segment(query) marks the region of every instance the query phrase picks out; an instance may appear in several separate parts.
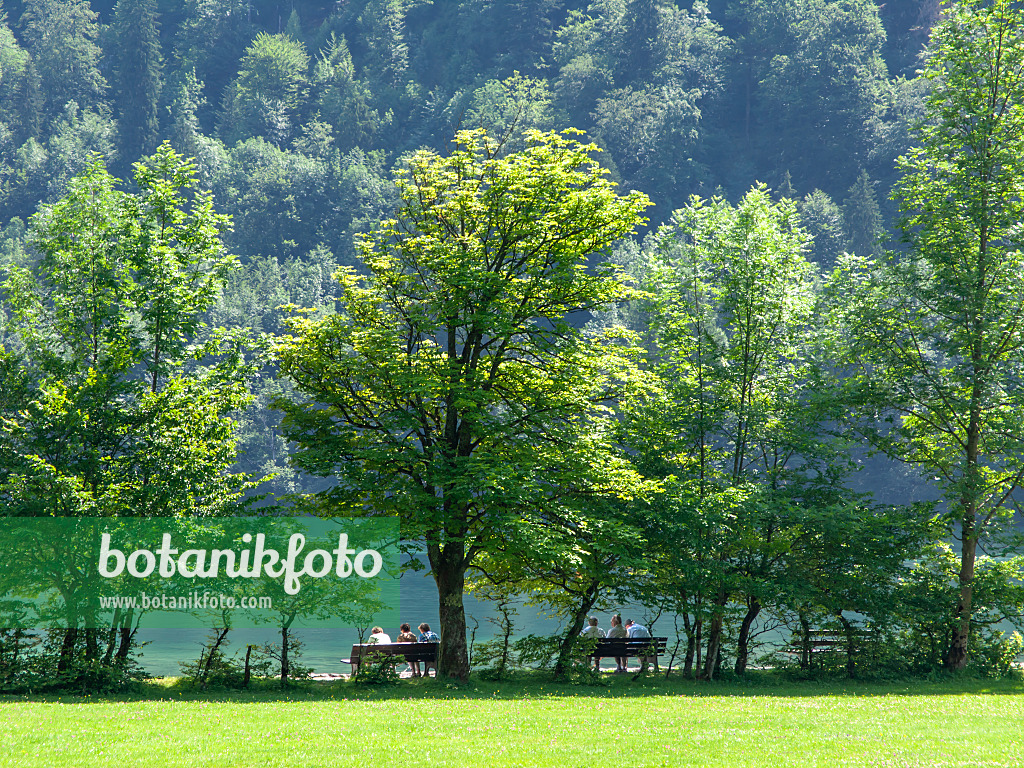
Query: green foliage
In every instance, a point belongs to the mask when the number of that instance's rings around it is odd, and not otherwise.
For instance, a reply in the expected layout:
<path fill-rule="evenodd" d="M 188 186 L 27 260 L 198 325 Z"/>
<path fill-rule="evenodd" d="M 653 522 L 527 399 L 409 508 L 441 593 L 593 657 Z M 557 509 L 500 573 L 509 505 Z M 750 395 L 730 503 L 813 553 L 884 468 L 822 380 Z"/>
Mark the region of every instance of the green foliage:
<path fill-rule="evenodd" d="M 881 255 L 881 240 L 883 233 L 882 217 L 874 191 L 874 186 L 866 171 L 862 171 L 856 182 L 848 191 L 843 207 L 844 232 L 846 236 L 846 250 L 859 255 L 875 258 Z"/>
<path fill-rule="evenodd" d="M 748 106 L 757 116 L 757 123 L 748 123 L 748 131 L 756 130 L 767 152 L 778 160 L 774 173 L 791 170 L 802 188 L 850 184 L 867 156 L 872 118 L 880 106 L 888 75 L 881 53 L 886 38 L 877 5 L 869 0 L 790 0 L 781 3 L 765 0 L 737 5 L 736 12 L 748 25 L 740 44 L 741 55 L 756 83 L 756 91 L 748 96 Z"/>
<path fill-rule="evenodd" d="M 146 675 L 137 658 L 139 649 L 133 633 L 103 632 L 96 630 L 71 630 L 53 627 L 40 635 L 19 630 L 0 630 L 0 693 L 35 693 L 49 691 L 68 691 L 80 694 L 93 693 L 117 693 L 135 690 Z"/>
<path fill-rule="evenodd" d="M 976 551 L 980 541 L 994 542 L 1000 523 L 1012 518 L 1006 504 L 1024 476 L 1024 388 L 1024 298 L 1019 277 L 1023 267 L 1019 221 L 1024 214 L 1024 123 L 1024 66 L 1024 27 L 1018 8 L 1001 1 L 988 6 L 970 2 L 948 9 L 937 31 L 925 75 L 934 85 L 927 104 L 927 121 L 916 132 L 920 146 L 899 162 L 903 175 L 895 191 L 903 216 L 899 224 L 908 250 L 877 263 L 862 257 L 850 257 L 837 270 L 834 307 L 837 323 L 848 329 L 846 355 L 853 365 L 850 383 L 868 421 L 883 412 L 886 421 L 865 433 L 879 449 L 928 471 L 944 494 L 950 524 L 955 523 L 963 545 L 959 596 L 951 610 L 957 622 L 945 660 L 952 669 L 968 664 Z"/>
<path fill-rule="evenodd" d="M 297 110 L 304 101 L 308 75 L 309 58 L 303 44 L 283 34 L 273 36 L 260 32 L 247 49 L 241 61 L 238 76 L 227 91 L 219 131 L 222 138 L 230 145 L 250 137 L 262 137 L 279 147 L 294 136 Z"/>
<path fill-rule="evenodd" d="M 373 99 L 369 88 L 355 77 L 355 68 L 345 39 L 332 36 L 319 54 L 314 66 L 310 89 L 314 96 L 314 102 L 322 118 L 332 126 L 334 135 L 340 149 L 347 150 L 357 146 L 366 149 L 373 147 L 382 123 L 379 113 L 372 106 Z"/>
<path fill-rule="evenodd" d="M 404 537 L 425 543 L 442 597 L 440 673 L 465 677 L 467 670 L 462 586 L 466 567 L 528 509 L 560 509 L 568 492 L 627 494 L 632 478 L 627 466 L 611 454 L 605 435 L 603 401 L 614 394 L 629 362 L 612 340 L 586 338 L 568 324 L 566 313 L 599 307 L 629 294 L 611 266 L 589 267 L 586 257 L 601 253 L 636 226 L 648 201 L 641 194 L 619 197 L 589 154 L 595 149 L 558 134 L 527 133 L 528 149 L 505 156 L 483 131 L 460 132 L 454 152 L 443 158 L 426 151 L 414 155 L 397 181 L 402 201 L 395 217 L 361 240 L 360 251 L 368 276 L 339 272 L 341 313 L 318 320 L 296 318 L 279 352 L 283 371 L 307 400 L 283 403 L 285 434 L 299 445 L 292 461 L 304 471 L 338 479 L 324 499 L 341 508 L 369 508 L 402 516 Z"/>
<path fill-rule="evenodd" d="M 816 189 L 804 197 L 798 206 L 802 225 L 812 239 L 809 256 L 822 271 L 830 271 L 845 246 L 843 213 L 828 194 Z"/>
<path fill-rule="evenodd" d="M 400 85 L 404 80 L 408 66 L 409 48 L 404 38 L 405 30 L 405 17 L 408 6 L 412 4 L 407 0 L 370 0 L 360 18 L 360 26 L 365 36 L 368 52 L 364 66 L 372 82 L 379 87 L 394 88 Z"/>
<path fill-rule="evenodd" d="M 386 685 L 393 685 L 399 682 L 400 676 L 396 667 L 403 661 L 402 657 L 383 653 L 372 653 L 361 656 L 358 673 L 355 677 L 356 684 L 377 686 Z"/>
<path fill-rule="evenodd" d="M 14 130 L 15 141 L 19 143 L 25 139 L 31 131 L 33 117 L 29 112 L 28 96 L 29 78 L 32 73 L 31 58 L 26 50 L 21 46 L 8 26 L 0 19 L 0 120 Z"/>
<path fill-rule="evenodd" d="M 190 166 L 166 146 L 136 170 L 137 195 L 119 192 L 100 160 L 95 159 L 84 174 L 71 181 L 69 195 L 32 218 L 29 238 L 41 257 L 34 269 L 13 269 L 5 287 L 23 353 L 27 386 L 24 399 L 5 410 L 1 436 L 9 451 L 0 473 L 0 488 L 9 513 L 80 515 L 207 513 L 229 508 L 239 495 L 240 481 L 225 474 L 234 459 L 232 412 L 248 399 L 236 359 L 230 355 L 205 368 L 185 370 L 186 363 L 217 351 L 217 341 L 196 350 L 202 315 L 212 302 L 220 281 L 233 260 L 222 253 L 219 236 L 226 223 L 203 194 L 183 197 L 192 180 Z"/>
<path fill-rule="evenodd" d="M 288 465 L 289 441 L 270 402 L 301 397 L 266 364 L 244 411 L 240 369 L 257 354 L 224 339 L 219 363 L 206 356 L 210 322 L 256 340 L 282 331 L 283 304 L 310 306 L 318 323 L 354 294 L 329 276 L 336 265 L 401 275 L 378 289 L 401 300 L 360 306 L 369 324 L 395 322 L 406 332 L 356 334 L 353 324 L 331 338 L 367 355 L 358 374 L 382 389 L 366 402 L 382 414 L 369 477 L 404 468 L 388 490 L 343 485 L 317 504 L 403 505 L 423 543 L 437 521 L 454 519 L 435 499 L 480 506 L 434 538 L 467 541 L 463 565 L 486 551 L 492 576 L 512 580 L 565 621 L 560 657 L 567 664 L 574 625 L 592 601 L 644 593 L 667 610 L 680 610 L 691 642 L 721 618 L 723 639 L 741 646 L 744 618 L 768 607 L 830 617 L 835 609 L 879 611 L 905 570 L 884 548 L 915 558 L 926 512 L 913 506 L 880 507 L 841 488 L 884 490 L 901 504 L 928 491 L 914 474 L 882 487 L 897 472 L 847 434 L 826 434 L 845 407 L 834 396 L 830 367 L 852 345 L 838 330 L 846 317 L 899 346 L 927 331 L 921 357 L 932 367 L 888 366 L 877 349 L 859 362 L 884 376 L 852 378 L 847 392 L 864 414 L 892 416 L 870 439 L 890 455 L 922 460 L 945 485 L 950 520 L 981 482 L 978 541 L 999 530 L 996 503 L 1018 472 L 1016 362 L 998 363 L 977 391 L 990 402 L 978 470 L 956 474 L 957 435 L 934 430 L 936 412 L 951 424 L 969 408 L 970 345 L 946 321 L 971 311 L 970 289 L 948 291 L 948 279 L 966 263 L 964 240 L 981 232 L 982 165 L 962 160 L 992 139 L 990 199 L 1020 197 L 1016 16 L 1006 18 L 1002 59 L 986 49 L 999 9 L 969 2 L 950 10 L 937 33 L 925 76 L 910 76 L 937 10 L 853 0 L 675 4 L 649 0 L 509 0 L 367 0 L 280 10 L 258 0 L 120 1 L 107 4 L 104 27 L 85 1 L 25 0 L 21 20 L 0 18 L 0 264 L 11 290 L 0 309 L 3 487 L 22 509 L 172 509 L 176 492 L 197 510 L 229 503 L 237 483 L 191 497 L 182 489 L 222 475 L 239 440 L 238 471 L 277 476 L 259 488 L 276 495 L 321 489 L 358 452 L 344 478 L 357 475 L 367 454 L 318 421 L 311 432 L 323 442 L 300 459 L 319 479 Z M 445 156 L 451 132 L 462 125 L 507 137 L 499 152 L 533 151 L 521 128 L 556 129 L 569 123 L 588 129 L 612 178 L 655 199 L 658 223 L 696 192 L 751 214 L 746 231 L 727 214 L 697 222 L 701 239 L 719 227 L 730 236 L 704 249 L 674 220 L 642 247 L 630 239 L 615 244 L 625 272 L 645 281 L 651 262 L 668 271 L 648 285 L 652 298 L 609 307 L 627 294 L 613 289 L 573 304 L 577 272 L 501 272 L 461 227 L 491 209 L 514 240 L 522 223 L 495 206 L 504 184 L 557 182 L 536 163 L 477 201 L 465 193 L 440 217 L 437 204 L 379 228 L 397 198 L 468 187 L 474 171 L 455 163 L 426 179 L 423 146 Z M 793 169 L 805 255 L 830 269 L 843 249 L 856 254 L 833 287 L 836 305 L 816 328 L 803 278 L 789 282 L 788 315 L 772 315 L 773 270 L 736 254 L 795 247 L 763 233 L 789 227 L 743 197 L 753 179 L 787 179 Z M 517 289 L 567 276 L 570 287 L 506 343 L 481 347 L 480 362 L 444 379 L 448 329 L 438 313 L 455 308 L 459 355 L 473 331 L 506 339 L 509 303 L 473 304 L 502 279 Z M 1016 354 L 1015 224 L 1022 216 L 1015 203 L 992 213 L 985 255 L 993 302 L 975 315 L 993 322 L 980 347 Z M 93 152 L 119 175 L 162 137 L 195 162 L 197 182 L 167 196 L 151 187 L 124 195 L 114 179 L 86 190 L 72 179 L 94 173 Z M 888 274 L 879 241 L 896 207 L 886 202 L 896 156 L 905 155 L 900 193 L 912 265 Z M 71 248 L 60 262 L 35 250 L 18 224 L 42 203 L 52 204 Z M 190 240 L 188 217 L 157 238 L 160 215 L 205 199 L 198 189 L 210 190 L 237 227 L 202 213 L 211 230 Z M 980 61 L 1009 62 L 1010 86 L 988 101 L 964 95 L 997 82 Z M 242 257 L 246 269 L 230 272 L 223 251 L 189 262 L 213 236 Z M 625 321 L 639 332 L 652 364 L 640 373 L 632 340 L 610 329 Z M 565 318 L 579 309 L 602 314 L 602 329 L 578 335 Z M 465 435 L 496 435 L 466 451 L 448 437 L 449 417 Z M 532 244 L 573 223 L 542 215 Z M 84 345 L 97 338 L 97 363 L 59 338 L 58 329 Z M 674 543 L 676 550 L 645 558 L 646 539 Z M 998 655 L 999 642 L 970 639 L 971 653 Z M 386 178 L 394 167 L 420 175 L 396 189 Z M 664 492 L 628 502 L 614 497 L 658 484 Z M 176 462 L 188 467 L 153 487 L 153 473 Z M 577 194 L 570 186 L 537 205 L 544 211 Z M 724 282 L 750 267 L 746 293 Z M 909 336 L 895 331 L 900 310 L 916 325 Z M 82 296 L 95 286 L 100 303 L 90 315 Z M 872 468 L 853 480 L 845 472 L 856 460 Z M 498 375 L 486 386 L 483 370 L 499 356 Z M 498 314 L 496 325 L 459 323 Z M 87 217 L 60 204 L 70 194 Z M 96 283 L 74 282 L 96 265 Z M 34 262 L 50 258 L 51 281 Z M 429 280 L 408 276 L 427 264 Z M 338 370 L 318 359 L 328 380 Z"/>
<path fill-rule="evenodd" d="M 181 663 L 180 668 L 182 673 L 193 687 L 202 688 L 213 687 L 240 688 L 246 685 L 246 671 L 243 663 L 239 662 L 236 654 L 228 657 L 223 648 L 223 643 L 228 632 L 227 628 L 212 629 L 201 649 L 199 659 Z M 263 658 L 262 663 L 257 662 L 259 678 L 269 676 L 269 663 Z"/>
<path fill-rule="evenodd" d="M 651 548 L 649 570 L 634 584 L 638 598 L 682 615 L 691 662 L 705 640 L 703 678 L 714 676 L 727 624 L 739 625 L 736 671 L 745 671 L 751 629 L 764 606 L 789 606 L 798 611 L 821 610 L 827 615 L 880 609 L 904 558 L 928 535 L 926 509 L 874 507 L 843 488 L 850 466 L 841 441 L 830 431 L 830 422 L 842 413 L 843 403 L 831 395 L 827 364 L 819 365 L 819 330 L 815 321 L 815 275 L 804 254 L 810 239 L 798 220 L 796 203 L 786 197 L 775 203 L 764 186 L 757 186 L 734 207 L 722 199 L 694 199 L 645 242 L 651 302 L 640 318 L 658 385 L 626 403 L 622 437 L 642 473 L 663 479 L 664 491 L 640 513 Z M 835 205 L 824 207 L 838 217 Z"/>
<path fill-rule="evenodd" d="M 273 675 L 279 678 L 281 688 L 284 689 L 296 681 L 307 679 L 313 670 L 299 662 L 305 644 L 286 629 L 282 629 L 280 643 L 266 643 L 260 647 L 259 652 L 263 657 L 271 662 L 270 666 L 263 665 L 259 667 L 260 671 L 273 667 L 273 662 L 277 661 L 277 669 Z M 275 596 L 275 606 L 278 601 Z"/>
<path fill-rule="evenodd" d="M 158 108 L 162 83 L 161 72 L 162 66 L 156 0 L 118 0 L 114 10 L 112 29 L 117 41 L 113 51 L 112 82 L 119 120 L 120 154 L 126 165 L 155 148 L 159 123 Z"/>
<path fill-rule="evenodd" d="M 87 0 L 27 0 L 22 20 L 27 45 L 39 78 L 39 88 L 45 99 L 45 117 L 53 119 L 62 113 L 69 102 L 75 101 L 81 109 L 98 109 L 106 87 L 106 82 L 99 68 L 101 52 L 96 40 L 98 35 L 97 14 L 91 10 Z"/>
<path fill-rule="evenodd" d="M 485 129 L 492 136 L 505 137 L 505 148 L 509 151 L 521 150 L 525 145 L 518 136 L 527 129 L 549 130 L 555 127 L 551 96 L 546 81 L 525 77 L 516 72 L 513 76 L 502 81 L 491 80 L 474 92 L 465 120 L 468 125 Z"/>

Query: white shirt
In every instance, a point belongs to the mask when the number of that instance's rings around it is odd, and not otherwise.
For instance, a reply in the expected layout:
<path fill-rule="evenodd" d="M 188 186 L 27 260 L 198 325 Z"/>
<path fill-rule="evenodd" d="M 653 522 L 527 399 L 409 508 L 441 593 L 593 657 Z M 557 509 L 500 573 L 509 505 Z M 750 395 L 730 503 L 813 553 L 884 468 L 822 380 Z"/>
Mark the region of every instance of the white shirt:
<path fill-rule="evenodd" d="M 369 636 L 368 642 L 372 643 L 387 644 L 391 644 L 392 641 L 389 635 L 383 632 L 379 633 L 374 633 Z"/>
<path fill-rule="evenodd" d="M 648 630 L 641 625 L 635 623 L 627 627 L 627 634 L 629 638 L 650 638 L 651 636 Z"/>
<path fill-rule="evenodd" d="M 604 630 L 596 626 L 590 625 L 583 629 L 581 633 L 581 637 L 596 638 L 603 638 L 607 635 Z"/>

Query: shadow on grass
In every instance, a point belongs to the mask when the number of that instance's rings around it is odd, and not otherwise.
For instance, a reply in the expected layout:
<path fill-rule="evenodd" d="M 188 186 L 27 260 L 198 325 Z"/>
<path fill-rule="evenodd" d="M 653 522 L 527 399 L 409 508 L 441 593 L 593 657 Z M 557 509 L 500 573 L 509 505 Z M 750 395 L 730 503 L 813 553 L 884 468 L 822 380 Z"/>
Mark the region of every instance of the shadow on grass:
<path fill-rule="evenodd" d="M 1001 680 L 952 674 L 925 680 L 871 681 L 847 680 L 819 680 L 795 681 L 771 672 L 755 672 L 743 679 L 727 679 L 709 683 L 659 676 L 611 678 L 606 685 L 574 685 L 558 682 L 543 673 L 521 674 L 517 678 L 498 682 L 481 680 L 474 675 L 467 683 L 438 679 L 404 679 L 392 685 L 362 685 L 346 680 L 297 683 L 283 691 L 276 681 L 257 681 L 249 690 L 197 689 L 180 678 L 147 681 L 131 691 L 116 693 L 76 694 L 72 692 L 0 695 L 0 704 L 18 702 L 104 703 L 109 702 L 187 701 L 250 704 L 277 702 L 428 700 L 512 700 L 562 698 L 612 699 L 655 697 L 808 697 L 831 696 L 866 697 L 879 696 L 1024 695 L 1024 680 L 1019 673 Z"/>

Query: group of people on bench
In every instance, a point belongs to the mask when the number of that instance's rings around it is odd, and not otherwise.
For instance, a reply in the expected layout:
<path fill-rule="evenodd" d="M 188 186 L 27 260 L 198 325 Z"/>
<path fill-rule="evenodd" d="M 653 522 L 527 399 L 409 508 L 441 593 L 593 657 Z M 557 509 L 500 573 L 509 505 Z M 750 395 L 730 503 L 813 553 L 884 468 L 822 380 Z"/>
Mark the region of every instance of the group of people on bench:
<path fill-rule="evenodd" d="M 411 631 L 411 625 L 407 623 L 401 623 L 396 640 L 392 641 L 391 637 L 379 626 L 372 627 L 368 642 L 376 644 L 407 643 L 437 643 L 441 640 L 438 635 L 430 629 L 430 625 L 425 622 L 418 625 L 420 633 L 418 636 Z M 413 677 L 419 677 L 426 673 L 420 671 L 420 662 L 416 661 L 409 662 Z M 430 671 L 428 666 L 426 674 Z"/>
<path fill-rule="evenodd" d="M 599 621 L 597 617 L 592 616 L 588 618 L 588 625 L 581 633 L 581 637 L 596 639 L 646 639 L 651 638 L 651 634 L 646 627 L 630 619 L 623 624 L 621 615 L 616 614 L 611 617 L 611 626 L 607 632 L 599 627 Z M 616 664 L 615 673 L 627 673 L 627 657 L 614 657 Z M 599 669 L 602 657 L 594 656 L 595 669 Z M 641 658 L 641 662 L 645 663 L 646 659 Z"/>

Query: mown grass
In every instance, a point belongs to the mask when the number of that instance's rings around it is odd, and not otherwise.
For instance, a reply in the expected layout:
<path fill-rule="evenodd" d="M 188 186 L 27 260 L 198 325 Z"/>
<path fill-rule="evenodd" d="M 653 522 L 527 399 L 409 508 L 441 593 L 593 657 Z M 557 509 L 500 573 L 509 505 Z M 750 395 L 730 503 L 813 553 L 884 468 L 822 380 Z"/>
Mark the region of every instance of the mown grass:
<path fill-rule="evenodd" d="M 0 698 L 0 766 L 228 767 L 233 766 L 559 766 L 621 765 L 646 766 L 1024 766 L 1024 685 L 1019 681 L 948 680 L 934 683 L 788 683 L 757 678 L 752 681 L 706 685 L 666 681 L 616 679 L 606 688 L 566 687 L 543 681 L 453 684 L 435 680 L 406 681 L 389 688 L 369 688 L 343 682 L 307 685 L 287 692 L 268 690 L 252 692 L 194 691 L 172 684 L 149 684 L 130 696 L 25 696 Z"/>

